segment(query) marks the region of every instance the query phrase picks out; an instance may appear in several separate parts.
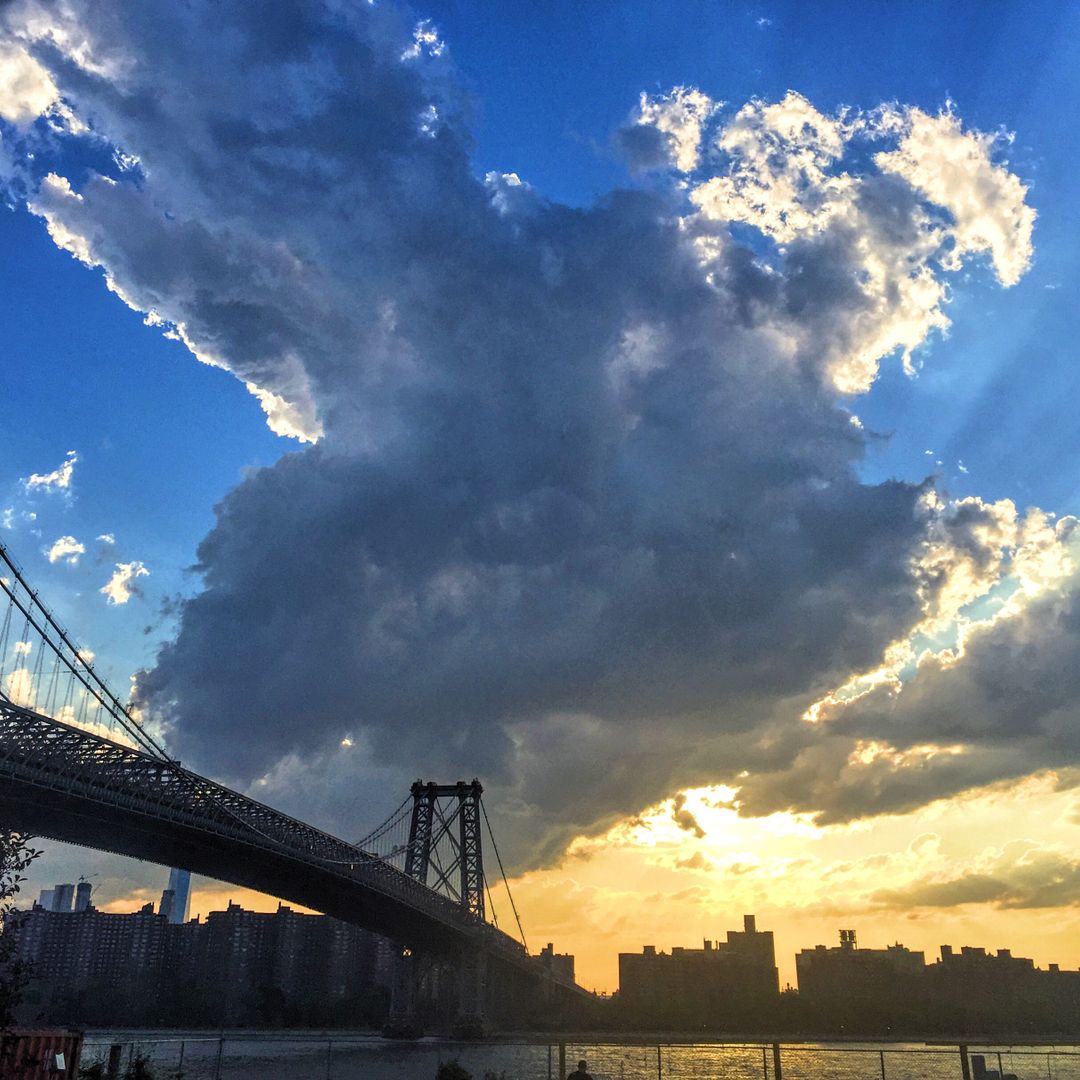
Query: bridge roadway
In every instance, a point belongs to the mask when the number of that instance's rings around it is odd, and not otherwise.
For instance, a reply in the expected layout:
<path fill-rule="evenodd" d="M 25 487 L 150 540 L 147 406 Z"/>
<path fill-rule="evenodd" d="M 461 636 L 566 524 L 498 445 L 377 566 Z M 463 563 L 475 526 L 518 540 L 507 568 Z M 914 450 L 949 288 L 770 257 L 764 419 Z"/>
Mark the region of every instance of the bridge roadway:
<path fill-rule="evenodd" d="M 390 937 L 414 949 L 450 954 L 480 951 L 538 979 L 542 969 L 514 939 L 374 855 L 179 766 L 15 705 L 0 695 L 0 824 L 38 835 L 168 866 L 180 866 L 210 877 L 279 897 Z"/>

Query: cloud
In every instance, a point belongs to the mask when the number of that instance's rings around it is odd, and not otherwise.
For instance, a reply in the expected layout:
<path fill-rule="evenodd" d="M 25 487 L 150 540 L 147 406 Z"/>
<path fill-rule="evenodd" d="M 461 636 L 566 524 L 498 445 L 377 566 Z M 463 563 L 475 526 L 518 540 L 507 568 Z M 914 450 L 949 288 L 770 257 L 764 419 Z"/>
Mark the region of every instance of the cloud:
<path fill-rule="evenodd" d="M 442 56 L 446 48 L 445 42 L 440 39 L 438 32 L 430 20 L 425 19 L 419 21 L 414 28 L 412 42 L 401 53 L 402 60 L 414 60 L 422 56 L 438 57 Z"/>
<path fill-rule="evenodd" d="M 138 579 L 149 575 L 149 571 L 142 562 L 134 561 L 126 563 L 116 563 L 114 572 L 109 580 L 99 591 L 104 594 L 109 604 L 114 606 L 126 604 L 133 595 L 142 595 L 137 583 Z"/>
<path fill-rule="evenodd" d="M 716 134 L 715 147 L 726 157 L 727 169 L 696 186 L 691 197 L 713 219 L 750 223 L 766 234 L 786 242 L 823 229 L 849 208 L 861 180 L 844 172 L 833 172 L 833 167 L 842 157 L 853 129 L 843 114 L 834 117 L 822 113 L 800 94 L 790 92 L 779 102 L 772 103 L 756 99 L 741 108 Z"/>
<path fill-rule="evenodd" d="M 205 362 L 232 372 L 258 401 L 274 430 L 305 443 L 228 492 L 197 555 L 205 590 L 180 604 L 178 632 L 138 680 L 138 704 L 163 722 L 178 754 L 230 780 L 282 794 L 326 788 L 331 820 L 366 776 L 403 791 L 416 776 L 482 776 L 500 801 L 521 862 L 557 858 L 567 840 L 697 783 L 741 783 L 746 812 L 779 796 L 764 780 L 797 772 L 788 789 L 806 808 L 856 816 L 897 801 L 851 783 L 840 801 L 818 780 L 844 768 L 860 739 L 906 752 L 887 722 L 883 732 L 801 722 L 806 709 L 930 625 L 949 626 L 1011 567 L 1017 524 L 999 504 L 954 503 L 927 484 L 862 483 L 857 470 L 870 437 L 837 397 L 867 390 L 893 352 L 909 355 L 944 325 L 949 276 L 990 227 L 961 226 L 959 179 L 938 187 L 927 179 L 963 130 L 921 123 L 913 110 L 867 115 L 823 111 L 795 93 L 722 114 L 704 93 L 687 87 L 640 102 L 641 128 L 690 175 L 609 194 L 583 209 L 555 204 L 515 174 L 474 175 L 468 112 L 433 31 L 385 4 L 337 10 L 311 1 L 258 17 L 247 4 L 147 5 L 137 15 L 75 0 L 61 8 L 30 3 L 3 10 L 8 31 L 45 66 L 67 105 L 121 161 L 110 176 L 64 177 L 55 165 L 39 166 L 29 203 L 60 247 L 103 272 L 109 289 Z M 975 171 L 984 207 L 971 221 L 1010 220 L 1024 188 L 1002 182 L 979 139 L 956 166 Z M 938 760 L 969 780 L 1000 769 L 973 752 Z M 122 604 L 145 566 L 128 562 L 103 592 Z M 994 236 L 1010 268 L 1025 263 L 1021 230 Z M 899 759 L 880 752 L 869 767 L 904 772 Z M 866 149 L 904 154 L 883 169 Z"/>
<path fill-rule="evenodd" d="M 619 144 L 632 167 L 639 170 L 671 166 L 684 174 L 697 170 L 700 161 L 700 148 L 704 125 L 720 106 L 700 90 L 686 87 L 676 87 L 666 94 L 650 96 L 642 92 L 635 121 L 617 132 Z"/>
<path fill-rule="evenodd" d="M 97 536 L 97 540 L 101 543 L 108 546 L 113 546 L 116 542 L 115 535 L 112 533 L 104 533 Z"/>
<path fill-rule="evenodd" d="M 884 115 L 900 125 L 905 135 L 896 150 L 877 153 L 875 160 L 881 170 L 901 176 L 933 203 L 946 209 L 954 219 L 949 232 L 953 245 L 950 262 L 956 267 L 967 254 L 989 252 L 999 280 L 1007 287 L 1016 283 L 1030 264 L 1035 210 L 1024 201 L 1028 190 L 1006 167 L 992 160 L 999 137 L 978 132 L 964 131 L 960 119 L 951 111 L 931 116 L 916 108 L 897 114 L 888 112 Z"/>
<path fill-rule="evenodd" d="M 1080 861 L 1062 852 L 1045 848 L 1033 842 L 1016 841 L 980 860 L 983 866 L 954 877 L 926 877 L 896 889 L 881 890 L 872 897 L 876 903 L 886 906 L 905 908 L 916 907 L 949 908 L 967 904 L 989 904 L 1004 909 L 1053 908 L 1080 905 Z"/>
<path fill-rule="evenodd" d="M 820 355 L 837 389 L 845 393 L 865 392 L 876 378 L 880 361 L 899 348 L 909 371 L 914 367 L 913 355 L 933 331 L 943 331 L 950 323 L 943 309 L 948 293 L 941 270 L 958 270 L 967 256 L 990 250 L 999 281 L 1013 285 L 1030 264 L 1035 211 L 1025 202 L 1027 188 L 992 157 L 996 140 L 979 132 L 966 132 L 951 111 L 932 116 L 916 108 L 889 108 L 866 114 L 821 112 L 801 95 L 789 92 L 781 102 L 751 101 L 716 133 L 715 144 L 727 167 L 692 188 L 689 196 L 709 219 L 750 225 L 790 248 L 789 260 L 818 288 L 843 288 L 848 316 L 843 325 L 799 306 L 789 332 L 802 349 Z M 854 154 L 883 140 L 898 140 L 898 148 L 873 155 L 879 174 L 853 171 Z"/>
<path fill-rule="evenodd" d="M 823 823 L 873 813 L 899 813 L 974 786 L 1049 770 L 1060 770 L 1062 784 L 1076 784 L 1069 771 L 1080 757 L 1080 717 L 1075 704 L 1080 695 L 1073 658 L 1080 653 L 1080 598 L 1075 521 L 1033 514 L 1022 522 L 1017 532 L 1008 573 L 988 579 L 988 593 L 1002 580 L 1006 591 L 977 618 L 961 619 L 953 645 L 909 653 L 910 668 L 900 677 L 896 668 L 856 689 L 846 701 L 833 696 L 820 731 L 777 767 L 763 767 L 745 781 L 740 793 L 746 812 L 761 813 L 790 808 L 816 809 Z"/>
<path fill-rule="evenodd" d="M 706 835 L 693 812 L 686 807 L 686 795 L 681 793 L 676 796 L 673 806 L 673 816 L 680 829 L 690 833 L 700 839 Z"/>
<path fill-rule="evenodd" d="M 74 468 L 78 461 L 77 451 L 68 451 L 64 461 L 55 469 L 47 473 L 34 473 L 22 481 L 25 489 L 31 491 L 53 492 L 57 491 L 66 492 L 70 491 L 74 472 Z"/>
<path fill-rule="evenodd" d="M 3 691 L 7 698 L 16 705 L 28 707 L 33 707 L 36 696 L 35 682 L 32 672 L 26 668 L 19 668 L 8 673 L 4 682 Z"/>
<path fill-rule="evenodd" d="M 48 111 L 58 99 L 58 91 L 46 68 L 36 61 L 25 49 L 14 43 L 0 42 L 0 117 L 16 125 L 27 125 Z"/>
<path fill-rule="evenodd" d="M 72 566 L 77 565 L 81 555 L 85 553 L 86 547 L 72 536 L 68 535 L 59 538 L 47 549 L 46 554 L 50 563 L 55 563 L 62 560 Z"/>

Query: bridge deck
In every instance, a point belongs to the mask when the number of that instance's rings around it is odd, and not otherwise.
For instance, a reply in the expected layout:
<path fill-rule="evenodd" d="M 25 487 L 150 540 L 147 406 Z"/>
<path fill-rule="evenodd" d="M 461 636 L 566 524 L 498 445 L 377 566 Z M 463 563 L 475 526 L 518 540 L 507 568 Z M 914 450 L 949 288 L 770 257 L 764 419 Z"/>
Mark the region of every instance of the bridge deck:
<path fill-rule="evenodd" d="M 179 766 L 0 699 L 0 822 L 32 833 L 169 866 L 180 866 L 216 879 L 274 895 L 383 934 L 410 946 L 443 951 L 482 948 L 517 966 L 537 970 L 519 943 L 438 893 L 363 850 Z"/>

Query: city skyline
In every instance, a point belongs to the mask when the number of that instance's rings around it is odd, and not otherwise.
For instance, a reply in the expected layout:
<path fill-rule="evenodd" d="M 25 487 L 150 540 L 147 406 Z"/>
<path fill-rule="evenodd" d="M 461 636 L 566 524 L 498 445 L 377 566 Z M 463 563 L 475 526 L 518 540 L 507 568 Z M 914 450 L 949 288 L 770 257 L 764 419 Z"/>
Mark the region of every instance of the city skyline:
<path fill-rule="evenodd" d="M 1042 966 L 1030 958 L 1020 956 L 1008 945 L 991 946 L 942 942 L 936 946 L 937 958 L 933 957 L 932 950 L 913 950 L 899 940 L 874 942 L 858 941 L 858 928 L 837 928 L 830 942 L 803 943 L 788 955 L 775 947 L 773 929 L 757 923 L 757 916 L 743 914 L 740 929 L 724 927 L 725 939 L 705 937 L 698 943 L 643 944 L 638 951 L 621 950 L 617 957 L 621 966 L 622 957 L 641 959 L 697 957 L 725 959 L 728 952 L 776 965 L 773 992 L 800 988 L 797 965 L 800 957 L 812 961 L 816 955 L 841 956 L 848 952 L 877 956 L 900 956 L 900 965 L 915 962 L 919 968 L 956 960 L 972 958 L 1007 960 L 1020 964 L 1032 964 L 1035 972 L 1079 974 L 1053 959 Z M 234 889 L 224 904 L 204 913 L 194 913 L 184 920 L 174 919 L 168 894 L 164 891 L 156 905 L 153 900 L 120 912 L 115 902 L 98 909 L 87 892 L 84 906 L 57 906 L 51 897 L 43 895 L 29 907 L 21 904 L 20 911 L 41 909 L 60 914 L 73 914 L 90 909 L 108 915 L 159 915 L 175 926 L 185 923 L 206 925 L 211 916 L 220 916 L 235 912 L 264 916 L 283 913 L 289 916 L 320 916 L 316 912 L 275 900 L 273 907 L 248 907 L 232 898 L 247 891 Z M 569 972 L 574 969 L 576 956 L 560 953 L 554 942 L 549 942 L 536 954 L 554 963 L 565 962 Z M 621 976 L 612 990 L 596 990 L 606 997 L 619 990 L 622 980 Z M 763 953 L 752 944 L 756 937 L 767 944 Z M 794 978 L 786 981 L 781 974 L 785 969 L 794 973 Z M 383 939 L 390 950 L 394 947 L 389 939 Z M 943 927 L 940 936 L 949 936 Z M 749 949 L 742 941 L 750 941 Z"/>
<path fill-rule="evenodd" d="M 12 431 L 0 459 L 0 535 L 109 679 L 187 766 L 343 838 L 365 835 L 416 778 L 482 779 L 528 937 L 574 954 L 583 984 L 611 989 L 617 944 L 706 936 L 735 912 L 756 911 L 786 947 L 848 921 L 876 942 L 894 925 L 919 950 L 938 932 L 1080 967 L 1080 763 L 1076 375 L 1075 116 L 1080 13 L 1049 3 L 979 15 L 960 3 L 869 16 L 848 6 L 645 4 L 606 14 L 511 4 L 290 4 L 259 25 L 243 4 L 148 5 L 138 19 L 76 0 L 62 10 L 23 0 L 0 10 L 0 225 L 2 297 L 0 387 Z M 164 870 L 50 841 L 28 884 L 29 896 L 87 872 L 103 910 L 156 898 Z M 268 907 L 277 901 L 196 877 L 190 910 L 203 913 L 227 895 Z M 33 666 L 9 641 L 4 692 L 17 698 Z"/>

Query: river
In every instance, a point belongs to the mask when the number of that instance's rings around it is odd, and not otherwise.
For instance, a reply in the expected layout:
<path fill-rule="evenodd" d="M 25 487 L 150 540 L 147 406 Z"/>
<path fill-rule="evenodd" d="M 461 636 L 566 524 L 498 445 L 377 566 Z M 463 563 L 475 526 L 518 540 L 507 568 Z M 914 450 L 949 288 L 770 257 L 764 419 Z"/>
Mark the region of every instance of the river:
<path fill-rule="evenodd" d="M 121 1044 L 123 1065 L 142 1054 L 156 1080 L 284 1080 L 435 1080 L 440 1064 L 454 1059 L 477 1080 L 558 1080 L 559 1050 L 558 1043 L 500 1041 L 461 1043 L 431 1039 L 402 1043 L 364 1034 L 232 1032 L 88 1031 L 82 1063 L 105 1059 L 110 1044 Z M 596 1080 L 777 1080 L 771 1044 L 566 1042 L 565 1059 L 568 1072 L 583 1057 Z M 963 1080 L 958 1046 L 921 1043 L 785 1043 L 780 1047 L 781 1080 Z M 1002 1069 L 1020 1080 L 1080 1080 L 1080 1045 L 979 1047 L 973 1043 L 968 1054 L 982 1054 L 987 1070 Z M 970 1058 L 971 1080 L 978 1080 L 978 1064 Z"/>

